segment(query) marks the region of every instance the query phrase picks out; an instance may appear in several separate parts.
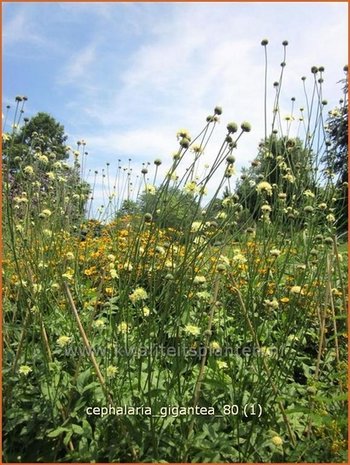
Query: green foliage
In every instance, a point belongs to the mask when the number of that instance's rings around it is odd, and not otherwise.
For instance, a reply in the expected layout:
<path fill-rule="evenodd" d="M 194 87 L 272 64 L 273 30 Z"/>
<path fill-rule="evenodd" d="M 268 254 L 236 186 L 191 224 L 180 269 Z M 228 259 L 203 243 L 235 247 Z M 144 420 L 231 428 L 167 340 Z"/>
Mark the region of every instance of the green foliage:
<path fill-rule="evenodd" d="M 339 191 L 337 201 L 335 206 L 338 218 L 338 230 L 341 232 L 346 232 L 348 228 L 348 85 L 347 80 L 343 80 L 344 88 L 344 98 L 340 101 L 340 105 L 329 112 L 329 116 L 326 125 L 328 138 L 327 143 L 327 148 L 322 160 L 326 165 L 329 172 L 334 173 L 337 177 L 337 184 Z"/>
<path fill-rule="evenodd" d="M 15 212 L 19 221 L 29 218 L 33 221 L 37 221 L 45 207 L 51 212 L 55 211 L 63 215 L 64 223 L 71 226 L 79 224 L 83 217 L 86 204 L 91 188 L 87 182 L 81 179 L 80 165 L 76 156 L 73 166 L 64 161 L 69 158 L 69 148 L 63 144 L 67 137 L 64 133 L 64 127 L 46 113 L 39 113 L 18 129 L 15 129 L 12 134 L 6 134 L 3 139 L 4 183 L 5 195 L 13 200 L 8 205 L 9 210 L 15 202 Z"/>
<path fill-rule="evenodd" d="M 117 211 L 116 216 L 117 219 L 120 218 L 131 215 L 132 216 L 136 215 L 140 213 L 140 206 L 138 202 L 131 200 L 126 200 L 128 199 L 124 200 L 119 210 Z"/>
<path fill-rule="evenodd" d="M 16 134 L 14 138 L 11 153 L 14 157 L 18 156 L 22 157 L 22 161 L 26 161 L 30 148 L 43 153 L 54 152 L 56 160 L 66 160 L 69 155 L 66 146 L 67 135 L 65 135 L 64 127 L 48 114 L 43 112 L 39 112 L 27 121 L 25 123 Z"/>
<path fill-rule="evenodd" d="M 189 193 L 187 193 L 176 187 L 171 187 L 163 192 L 161 196 L 157 195 L 157 191 L 153 194 L 145 192 L 141 196 L 139 202 L 141 213 L 151 213 L 154 220 L 160 228 L 186 228 L 198 217 L 200 213 L 198 201 Z"/>
<path fill-rule="evenodd" d="M 312 159 L 313 156 L 312 151 L 304 146 L 304 142 L 300 138 L 281 137 L 273 134 L 265 141 L 260 143 L 257 157 L 252 163 L 251 167 L 243 170 L 241 179 L 237 184 L 236 193 L 242 201 L 244 209 L 248 210 L 255 220 L 259 218 L 258 201 L 258 190 L 253 188 L 261 182 L 266 182 L 271 185 L 272 191 L 269 201 L 272 205 L 278 203 L 278 194 L 284 193 L 286 196 L 285 208 L 292 207 L 297 210 L 303 204 L 302 193 L 306 190 L 314 190 L 316 185 L 313 172 Z M 273 219 L 274 214 L 270 215 Z"/>

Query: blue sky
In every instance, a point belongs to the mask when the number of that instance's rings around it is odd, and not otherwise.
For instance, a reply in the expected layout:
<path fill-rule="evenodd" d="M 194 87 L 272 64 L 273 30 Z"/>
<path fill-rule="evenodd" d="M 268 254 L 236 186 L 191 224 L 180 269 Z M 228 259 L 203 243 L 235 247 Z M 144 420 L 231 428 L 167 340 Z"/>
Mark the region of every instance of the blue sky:
<path fill-rule="evenodd" d="M 269 38 L 269 95 L 273 98 L 272 83 L 278 79 L 282 57 L 282 40 L 289 40 L 286 75 L 283 87 L 282 111 L 289 112 L 291 96 L 297 97 L 297 105 L 304 106 L 300 76 L 306 75 L 311 84 L 311 65 L 322 65 L 326 68 L 324 92 L 330 107 L 339 101 L 341 87 L 337 82 L 344 77 L 342 69 L 347 60 L 347 4 L 338 2 L 320 3 L 106 3 L 3 3 L 3 104 L 12 103 L 16 95 L 28 95 L 26 111 L 29 116 L 39 111 L 48 112 L 64 125 L 72 147 L 79 138 L 87 141 L 88 167 L 101 171 L 106 162 L 115 163 L 117 158 L 127 159 L 131 156 L 135 165 L 158 157 L 164 161 L 164 170 L 176 146 L 176 132 L 184 126 L 194 135 L 217 104 L 223 107 L 222 123 L 218 131 L 218 138 L 223 136 L 227 121 L 250 121 L 254 130 L 242 140 L 237 152 L 238 169 L 254 158 L 257 145 L 263 134 L 263 50 L 260 44 L 262 38 Z M 213 154 L 208 153 L 206 160 L 209 164 Z"/>

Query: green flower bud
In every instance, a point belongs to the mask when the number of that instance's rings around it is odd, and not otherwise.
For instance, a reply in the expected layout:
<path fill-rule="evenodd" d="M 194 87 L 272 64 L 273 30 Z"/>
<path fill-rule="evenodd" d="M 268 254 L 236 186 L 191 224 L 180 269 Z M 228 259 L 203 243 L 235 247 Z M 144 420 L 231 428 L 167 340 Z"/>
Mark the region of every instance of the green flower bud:
<path fill-rule="evenodd" d="M 227 129 L 229 133 L 233 133 L 237 132 L 238 128 L 236 123 L 234 122 L 229 122 L 227 125 Z"/>
<path fill-rule="evenodd" d="M 180 146 L 186 149 L 189 147 L 190 143 L 190 142 L 187 138 L 183 138 L 182 140 L 181 138 L 180 145 Z"/>
<path fill-rule="evenodd" d="M 245 132 L 250 132 L 251 130 L 251 126 L 249 122 L 244 121 L 241 125 L 241 129 Z"/>

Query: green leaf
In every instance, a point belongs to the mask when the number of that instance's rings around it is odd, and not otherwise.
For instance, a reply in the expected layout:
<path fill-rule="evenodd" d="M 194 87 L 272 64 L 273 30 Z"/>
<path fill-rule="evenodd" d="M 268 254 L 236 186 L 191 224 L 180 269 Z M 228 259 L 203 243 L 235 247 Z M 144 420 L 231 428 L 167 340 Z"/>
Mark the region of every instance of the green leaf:
<path fill-rule="evenodd" d="M 73 433 L 80 435 L 83 435 L 84 433 L 84 431 L 82 427 L 76 424 L 72 424 L 71 426 Z"/>
<path fill-rule="evenodd" d="M 344 393 L 337 396 L 328 396 L 330 397 L 316 396 L 315 395 L 314 400 L 325 403 L 330 403 L 339 401 L 343 401 L 347 400 L 347 395 L 348 394 Z"/>
<path fill-rule="evenodd" d="M 63 433 L 68 432 L 69 432 L 69 429 L 64 427 L 58 427 L 57 429 L 53 430 L 47 434 L 47 437 L 53 438 L 57 437 Z"/>
<path fill-rule="evenodd" d="M 91 370 L 89 367 L 88 369 L 78 375 L 80 376 L 77 377 L 76 386 L 77 390 L 81 395 L 84 391 L 83 390 L 88 381 L 91 374 Z"/>
<path fill-rule="evenodd" d="M 69 442 L 70 441 L 73 434 L 73 431 L 69 431 L 66 435 L 63 441 L 64 445 L 67 446 Z"/>
<path fill-rule="evenodd" d="M 90 423 L 85 419 L 83 419 L 82 424 L 83 432 L 85 437 L 92 438 L 92 429 Z"/>

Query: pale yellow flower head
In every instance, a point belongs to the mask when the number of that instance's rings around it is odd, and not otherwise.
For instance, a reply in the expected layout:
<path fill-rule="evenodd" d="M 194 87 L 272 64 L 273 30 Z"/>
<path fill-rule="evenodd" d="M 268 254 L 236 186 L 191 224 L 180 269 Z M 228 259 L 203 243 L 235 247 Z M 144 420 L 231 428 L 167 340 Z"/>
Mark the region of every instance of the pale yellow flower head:
<path fill-rule="evenodd" d="M 139 301 L 144 300 L 148 298 L 148 295 L 145 289 L 141 287 L 139 287 L 135 289 L 133 293 L 129 295 L 129 297 L 132 303 L 134 304 Z"/>
<path fill-rule="evenodd" d="M 71 339 L 69 336 L 68 336 L 62 335 L 64 336 L 60 336 L 57 340 L 57 344 L 61 347 L 64 347 L 70 343 Z"/>
<path fill-rule="evenodd" d="M 200 334 L 200 332 L 201 332 L 199 327 L 194 325 L 188 324 L 187 324 L 184 329 L 184 331 L 188 334 L 196 336 Z"/>
<path fill-rule="evenodd" d="M 272 194 L 272 188 L 271 184 L 265 181 L 263 181 L 259 183 L 256 188 L 258 192 L 265 192 L 267 195 L 271 196 Z"/>
<path fill-rule="evenodd" d="M 26 376 L 28 376 L 28 374 L 32 372 L 32 368 L 27 365 L 21 365 L 18 370 L 19 374 Z"/>

